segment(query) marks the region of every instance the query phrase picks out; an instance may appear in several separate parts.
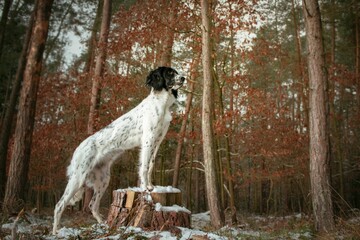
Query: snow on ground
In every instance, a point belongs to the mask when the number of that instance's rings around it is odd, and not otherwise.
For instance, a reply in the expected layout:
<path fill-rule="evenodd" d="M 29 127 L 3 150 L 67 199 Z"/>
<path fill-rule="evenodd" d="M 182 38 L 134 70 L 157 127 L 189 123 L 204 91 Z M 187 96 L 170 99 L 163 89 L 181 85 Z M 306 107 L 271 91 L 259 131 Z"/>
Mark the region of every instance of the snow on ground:
<path fill-rule="evenodd" d="M 170 186 L 158 186 L 156 185 L 151 192 L 156 193 L 177 193 L 181 192 L 180 189 Z M 125 189 L 117 189 L 116 191 L 122 192 L 126 192 L 128 190 L 136 192 L 144 192 L 144 189 L 143 189 L 139 187 L 129 187 Z"/>
<path fill-rule="evenodd" d="M 238 216 L 239 223 L 235 226 L 226 226 L 217 230 L 213 230 L 210 223 L 210 212 L 192 214 L 192 229 L 180 227 L 169 231 L 145 231 L 139 228 L 133 227 L 122 227 L 116 230 L 109 229 L 106 224 L 90 224 L 91 215 L 83 216 L 83 220 L 79 220 L 80 214 L 71 213 L 62 222 L 66 227 L 61 228 L 56 236 L 50 235 L 52 224 L 52 217 L 34 215 L 27 213 L 25 219 L 21 219 L 17 226 L 17 234 L 19 239 L 36 239 L 47 240 L 70 239 L 97 239 L 101 240 L 140 239 L 178 239 L 182 240 L 191 239 L 217 240 L 248 239 L 313 239 L 315 238 L 312 228 L 312 220 L 307 216 L 299 214 L 281 217 L 249 215 L 250 216 Z M 343 223 L 338 228 L 340 229 L 336 235 L 335 239 L 358 239 L 360 233 L 350 229 L 358 229 L 360 225 L 360 218 L 356 217 Z M 0 232 L 0 239 L 8 240 L 12 239 L 11 234 L 14 218 L 1 225 Z M 346 232 L 346 228 L 351 230 Z M 71 223 L 70 219 L 74 220 Z M 73 219 L 78 219 L 77 222 Z"/>
<path fill-rule="evenodd" d="M 170 211 L 175 212 L 184 212 L 190 214 L 192 213 L 187 209 L 185 207 L 177 206 L 179 205 L 167 206 L 163 206 L 159 203 L 156 203 L 155 206 L 155 211 L 172 212 Z"/>

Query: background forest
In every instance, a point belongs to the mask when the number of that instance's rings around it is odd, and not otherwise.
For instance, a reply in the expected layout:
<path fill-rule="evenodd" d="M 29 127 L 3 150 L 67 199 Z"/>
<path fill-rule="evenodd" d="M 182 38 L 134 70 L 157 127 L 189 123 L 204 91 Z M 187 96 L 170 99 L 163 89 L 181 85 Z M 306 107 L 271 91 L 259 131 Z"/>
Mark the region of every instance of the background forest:
<path fill-rule="evenodd" d="M 211 18 L 212 24 L 211 41 L 213 68 L 215 113 L 214 118 L 215 162 L 221 208 L 228 211 L 233 204 L 238 213 L 276 214 L 280 215 L 296 212 L 311 213 L 309 169 L 309 94 L 306 39 L 302 4 L 301 0 L 247 1 L 219 1 L 213 1 Z M 186 87 L 180 90 L 179 105 L 174 109 L 173 120 L 166 138 L 162 144 L 156 161 L 154 181 L 156 185 L 177 185 L 183 192 L 184 205 L 194 213 L 207 211 L 201 129 L 202 85 L 203 71 L 201 61 L 201 14 L 199 1 L 193 0 L 180 1 L 152 0 L 143 1 L 119 0 L 112 3 L 111 20 L 102 72 L 99 78 L 99 90 L 93 127 L 94 131 L 99 130 L 138 104 L 150 92 L 144 82 L 149 71 L 170 61 L 172 66 L 187 77 Z M 26 205 L 35 206 L 40 210 L 53 207 L 61 196 L 67 182 L 66 170 L 74 150 L 88 135 L 89 114 L 96 59 L 102 47 L 99 43 L 102 1 L 88 0 L 56 0 L 53 4 L 39 85 L 28 175 L 24 200 Z M 330 159 L 331 189 L 335 215 L 347 217 L 360 207 L 360 6 L 357 0 L 321 0 L 320 4 L 328 79 L 327 97 L 329 106 Z M 12 117 L 11 126 L 3 124 L 9 102 L 34 4 L 32 0 L 6 0 L 0 2 L 2 13 L 0 28 L 0 127 L 11 132 L 8 148 L 1 150 L 1 176 L 1 199 L 5 188 L 5 170 L 9 168 L 13 148 L 16 116 Z M 111 181 L 102 205 L 107 208 L 111 203 L 111 190 L 137 185 L 137 168 L 138 150 L 124 153 L 112 169 Z M 174 165 L 175 159 L 180 160 L 180 170 Z"/>

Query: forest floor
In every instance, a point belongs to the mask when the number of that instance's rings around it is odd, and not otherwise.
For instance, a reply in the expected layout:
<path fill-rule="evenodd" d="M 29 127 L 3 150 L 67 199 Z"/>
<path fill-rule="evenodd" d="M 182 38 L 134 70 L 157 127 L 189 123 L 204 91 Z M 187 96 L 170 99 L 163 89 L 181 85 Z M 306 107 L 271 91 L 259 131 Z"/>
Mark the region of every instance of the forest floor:
<path fill-rule="evenodd" d="M 96 224 L 94 220 L 90 214 L 74 211 L 68 211 L 64 214 L 61 222 L 63 227 L 59 231 L 57 236 L 51 235 L 52 221 L 52 212 L 49 210 L 47 214 L 35 214 L 28 212 L 18 219 L 15 233 L 17 239 L 42 239 L 46 240 L 67 239 L 132 239 L 136 240 L 141 239 L 192 239 L 196 240 L 217 239 L 320 239 L 360 239 L 360 216 L 355 217 L 345 220 L 337 219 L 337 231 L 330 235 L 316 235 L 313 230 L 313 222 L 311 218 L 302 214 L 297 214 L 279 217 L 271 216 L 243 215 L 238 216 L 238 224 L 233 226 L 227 226 L 215 231 L 211 226 L 209 212 L 196 214 L 193 214 L 191 219 L 192 229 L 184 228 L 176 228 L 176 231 L 145 231 L 139 228 L 129 227 L 125 227 L 115 230 L 109 230 L 105 224 Z M 14 239 L 11 235 L 16 217 L 13 217 L 1 223 L 0 234 L 0 239 Z M 106 209 L 102 209 L 105 216 L 107 215 Z"/>

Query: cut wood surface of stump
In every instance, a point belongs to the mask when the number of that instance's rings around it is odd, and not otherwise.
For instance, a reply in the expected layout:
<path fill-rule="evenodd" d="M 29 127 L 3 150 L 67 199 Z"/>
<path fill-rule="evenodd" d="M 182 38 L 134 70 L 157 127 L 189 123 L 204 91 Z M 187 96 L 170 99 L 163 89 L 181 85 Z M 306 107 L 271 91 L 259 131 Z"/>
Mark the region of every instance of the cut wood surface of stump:
<path fill-rule="evenodd" d="M 146 230 L 169 230 L 175 227 L 185 227 L 190 228 L 191 226 L 190 218 L 191 212 L 184 207 L 181 207 L 182 201 L 181 191 L 177 188 L 156 186 L 153 191 L 143 191 L 139 188 L 118 189 L 113 191 L 113 202 L 110 208 L 107 220 L 107 224 L 112 228 L 117 228 L 121 226 L 131 226 L 140 227 Z"/>

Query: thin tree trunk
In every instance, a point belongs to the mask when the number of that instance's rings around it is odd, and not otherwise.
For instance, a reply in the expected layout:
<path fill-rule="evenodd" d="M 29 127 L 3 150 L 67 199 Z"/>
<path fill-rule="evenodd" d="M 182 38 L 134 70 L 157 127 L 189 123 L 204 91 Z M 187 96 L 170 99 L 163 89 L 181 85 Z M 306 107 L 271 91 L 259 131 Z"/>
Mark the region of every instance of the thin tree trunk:
<path fill-rule="evenodd" d="M 103 5 L 103 1 L 99 1 L 98 3 L 97 10 L 94 22 L 93 24 L 90 38 L 88 42 L 89 45 L 87 51 L 87 60 L 85 64 L 84 71 L 86 73 L 90 74 L 90 70 L 92 69 L 93 62 L 94 60 L 95 48 L 97 40 L 96 39 L 97 31 L 100 20 L 101 14 L 101 9 Z"/>
<path fill-rule="evenodd" d="M 111 0 L 104 0 L 103 6 L 101 27 L 100 36 L 98 47 L 98 54 L 96 58 L 94 76 L 92 80 L 93 85 L 92 83 L 91 99 L 89 115 L 87 130 L 88 135 L 92 135 L 94 133 L 95 125 L 95 121 L 97 117 L 98 107 L 99 109 L 100 89 L 100 80 L 103 76 L 104 67 L 106 58 L 106 51 L 110 26 L 111 16 Z M 93 193 L 92 188 L 86 188 L 84 200 L 83 211 L 89 211 L 89 204 L 91 200 Z"/>
<path fill-rule="evenodd" d="M 297 59 L 299 79 L 299 92 L 304 109 L 304 113 L 305 115 L 303 118 L 304 122 L 304 126 L 301 125 L 300 118 L 299 121 L 300 129 L 303 129 L 303 126 L 308 127 L 309 112 L 308 107 L 308 101 L 307 96 L 305 92 L 307 91 L 308 85 L 307 79 L 305 77 L 304 62 L 302 56 L 301 40 L 300 35 L 300 31 L 298 25 L 298 20 L 296 17 L 295 4 L 294 0 L 292 0 L 292 11 L 294 27 L 294 32 L 296 37 L 295 42 L 296 47 Z"/>
<path fill-rule="evenodd" d="M 212 66 L 210 42 L 210 32 L 211 32 L 209 8 L 209 4 L 207 0 L 201 0 L 202 33 L 202 58 L 204 77 L 202 109 L 202 127 L 203 147 L 203 151 L 205 170 L 205 175 L 206 191 L 211 220 L 213 226 L 218 228 L 224 225 L 224 217 L 220 205 L 216 180 L 214 144 L 213 133 L 213 123 L 214 101 L 213 94 L 214 86 L 212 74 Z"/>
<path fill-rule="evenodd" d="M 95 67 L 94 76 L 92 80 L 91 102 L 90 107 L 88 126 L 87 130 L 88 134 L 94 134 L 94 126 L 95 126 L 94 122 L 96 117 L 96 113 L 98 109 L 98 104 L 100 84 L 100 80 L 103 76 L 103 71 L 105 63 L 106 57 L 106 50 L 110 25 L 111 9 L 111 0 L 104 0 L 103 8 L 102 17 L 101 29 L 99 42 L 98 47 L 98 54 L 96 58 L 96 62 Z"/>
<path fill-rule="evenodd" d="M 185 112 L 183 117 L 181 126 L 178 138 L 178 142 L 176 151 L 174 169 L 174 173 L 172 186 L 174 187 L 178 187 L 178 182 L 180 169 L 181 155 L 183 145 L 184 141 L 187 124 L 187 120 L 190 113 L 190 109 L 191 107 L 194 89 L 196 76 L 197 74 L 196 69 L 199 63 L 199 57 L 196 57 L 190 69 L 191 74 L 189 82 L 190 84 L 189 88 L 190 86 L 189 92 L 187 96 L 185 107 Z"/>
<path fill-rule="evenodd" d="M 3 207 L 3 211 L 8 213 L 17 212 L 24 206 L 25 196 L 25 192 L 29 166 L 32 138 L 35 116 L 37 93 L 41 74 L 42 64 L 42 59 L 48 34 L 49 22 L 53 0 L 38 0 L 35 6 L 36 15 L 33 32 L 33 36 L 30 43 L 28 57 L 23 78 L 24 79 L 19 104 L 19 113 L 17 119 L 17 124 L 15 132 L 15 138 L 14 151 L 11 160 L 9 173 L 9 177 L 7 183 Z"/>
<path fill-rule="evenodd" d="M 355 57 L 356 55 L 355 64 L 355 72 L 357 87 L 357 98 L 359 110 L 360 112 L 360 16 L 359 12 L 360 4 L 358 3 L 356 4 L 355 5 L 355 22 L 356 40 L 356 44 Z"/>
<path fill-rule="evenodd" d="M 17 71 L 15 77 L 12 88 L 9 101 L 7 104 L 4 119 L 2 123 L 1 133 L 0 138 L 0 199 L 2 200 L 4 196 L 6 183 L 6 166 L 7 160 L 8 146 L 11 134 L 13 127 L 13 120 L 16 108 L 16 105 L 21 87 L 21 85 L 25 68 L 28 50 L 30 41 L 33 31 L 33 27 L 36 9 L 36 7 L 30 18 L 28 27 L 23 44 L 21 54 L 18 61 Z"/>
<path fill-rule="evenodd" d="M 228 184 L 229 191 L 230 195 L 230 199 L 229 199 L 231 211 L 231 220 L 232 224 L 236 224 L 237 223 L 237 219 L 236 212 L 237 212 L 235 204 L 235 198 L 234 187 L 233 176 L 232 178 L 233 173 L 231 161 L 231 137 L 233 129 L 233 119 L 231 118 L 229 122 L 228 120 L 229 127 L 228 131 L 225 137 L 226 151 L 226 169 L 230 176 Z M 234 78 L 235 55 L 235 44 L 234 42 L 235 36 L 233 28 L 231 28 L 231 33 L 230 48 L 231 53 L 230 57 L 231 63 L 231 77 Z M 229 109 L 230 113 L 234 111 L 233 96 L 233 92 L 231 91 L 230 95 Z M 231 86 L 231 90 L 232 90 L 233 90 L 233 86 Z M 241 171 L 241 166 L 240 169 Z"/>
<path fill-rule="evenodd" d="M 334 159 L 338 163 L 339 181 L 339 194 L 342 199 L 344 199 L 344 183 L 343 160 L 342 154 L 341 133 L 341 126 L 342 124 L 341 117 L 336 117 L 336 112 L 335 101 L 334 101 L 336 93 L 335 82 L 328 79 L 328 83 L 329 89 L 328 91 L 329 107 L 330 114 L 329 115 L 331 136 L 330 137 L 330 151 L 333 155 L 331 161 Z M 336 22 L 335 17 L 336 5 L 335 0 L 331 0 L 330 26 L 331 30 L 331 34 L 330 63 L 331 66 L 335 66 L 336 62 L 335 63 L 336 43 Z M 339 99 L 343 99 L 343 88 L 341 87 Z M 340 109 L 339 114 L 342 115 L 342 105 L 340 100 Z"/>
<path fill-rule="evenodd" d="M 309 54 L 308 59 L 310 94 L 309 107 L 310 105 L 309 121 L 310 129 L 310 174 L 313 211 L 315 219 L 315 226 L 318 231 L 331 232 L 334 228 L 334 220 L 330 186 L 330 159 L 329 144 L 328 125 L 326 116 L 328 112 L 328 105 L 326 97 L 327 83 L 327 77 L 324 54 L 322 34 L 321 18 L 319 6 L 317 0 L 303 0 L 303 10 L 305 18 L 306 28 L 306 35 Z"/>
<path fill-rule="evenodd" d="M 226 161 L 226 165 L 225 165 L 227 177 L 229 194 L 229 200 L 231 212 L 231 223 L 233 224 L 237 223 L 236 211 L 234 195 L 233 177 L 233 173 L 231 165 L 231 150 L 229 137 L 229 132 L 225 134 L 224 139 L 225 137 Z M 220 108 L 222 125 L 225 126 L 228 124 L 225 121 L 225 113 L 223 101 L 223 97 L 222 90 L 224 88 L 220 88 L 219 100 L 220 104 Z"/>
<path fill-rule="evenodd" d="M 50 55 L 54 50 L 53 49 L 56 45 L 56 43 L 60 36 L 60 34 L 64 32 L 64 29 L 63 29 L 66 18 L 68 15 L 71 9 L 73 4 L 74 4 L 75 0 L 71 0 L 71 1 L 68 5 L 64 13 L 61 18 L 57 28 L 56 35 L 52 38 L 48 40 L 46 51 L 44 58 L 44 62 L 48 62 L 47 61 Z"/>
<path fill-rule="evenodd" d="M 8 20 L 8 16 L 13 0 L 5 0 L 4 5 L 0 22 L 0 63 L 1 61 L 2 53 L 4 42 L 6 30 L 6 25 Z"/>

